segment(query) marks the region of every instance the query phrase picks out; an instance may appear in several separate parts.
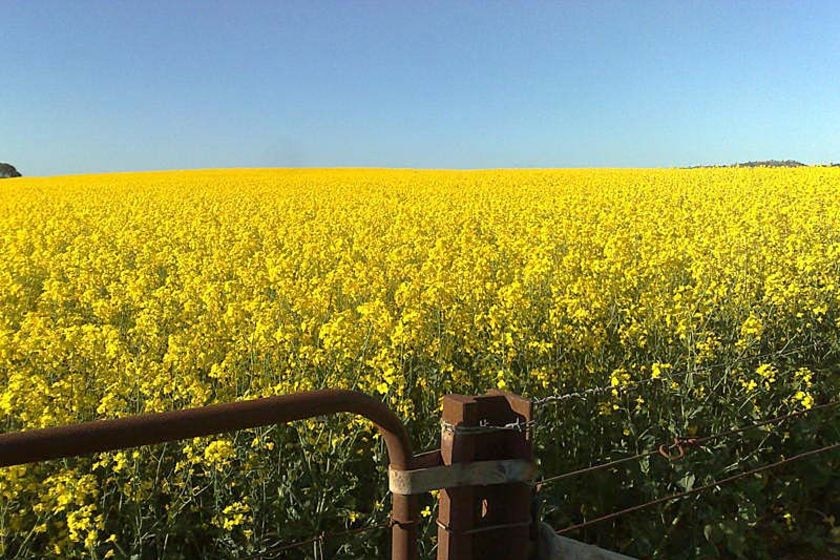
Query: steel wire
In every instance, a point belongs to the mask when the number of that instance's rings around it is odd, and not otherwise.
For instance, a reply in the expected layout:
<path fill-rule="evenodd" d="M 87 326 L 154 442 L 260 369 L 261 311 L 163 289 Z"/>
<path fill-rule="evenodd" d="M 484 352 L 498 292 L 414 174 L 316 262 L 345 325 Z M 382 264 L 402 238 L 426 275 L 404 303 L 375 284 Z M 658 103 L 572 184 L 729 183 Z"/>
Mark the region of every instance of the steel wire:
<path fill-rule="evenodd" d="M 804 345 L 795 348 L 751 356 L 745 356 L 734 358 L 727 362 L 721 362 L 684 370 L 667 376 L 631 381 L 621 388 L 632 388 L 649 384 L 655 381 L 661 382 L 685 377 L 692 374 L 707 373 L 715 369 L 737 363 L 773 357 L 784 357 L 812 347 L 812 345 Z M 605 385 L 572 392 L 551 395 L 531 400 L 534 407 L 548 404 L 561 402 L 575 398 L 585 400 L 588 396 L 611 391 L 617 387 L 611 385 Z"/>
<path fill-rule="evenodd" d="M 840 443 L 835 443 L 823 447 L 805 452 L 765 465 L 688 490 L 653 500 L 604 515 L 591 520 L 569 526 L 555 531 L 556 534 L 560 535 L 623 516 L 636 511 L 655 505 L 683 498 L 692 495 L 697 494 L 757 473 L 773 469 L 798 460 L 836 449 L 840 449 Z"/>
<path fill-rule="evenodd" d="M 613 467 L 625 463 L 630 462 L 659 454 L 671 460 L 675 460 L 684 456 L 684 448 L 689 447 L 696 447 L 712 441 L 733 436 L 764 425 L 780 423 L 793 418 L 797 418 L 816 411 L 834 407 L 840 405 L 840 399 L 792 413 L 764 420 L 732 430 L 698 438 L 685 438 L 677 437 L 673 443 L 660 445 L 656 449 L 650 450 L 630 456 L 548 477 L 534 483 L 538 487 L 568 478 Z M 665 451 L 679 450 L 679 455 L 675 457 Z"/>

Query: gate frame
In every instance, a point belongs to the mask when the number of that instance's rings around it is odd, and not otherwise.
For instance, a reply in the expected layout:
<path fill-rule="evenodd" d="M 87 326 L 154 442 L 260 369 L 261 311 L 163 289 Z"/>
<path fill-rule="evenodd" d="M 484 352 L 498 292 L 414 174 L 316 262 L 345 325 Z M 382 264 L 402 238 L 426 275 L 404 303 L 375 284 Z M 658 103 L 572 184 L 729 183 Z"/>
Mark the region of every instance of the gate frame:
<path fill-rule="evenodd" d="M 419 495 L 439 488 L 437 560 L 507 559 L 527 560 L 536 536 L 536 519 L 531 509 L 532 490 L 528 483 L 535 473 L 529 427 L 532 422 L 531 401 L 514 394 L 496 390 L 481 396 L 446 395 L 443 399 L 441 449 L 414 455 L 407 431 L 401 420 L 380 401 L 361 392 L 346 390 L 320 390 L 174 411 L 0 434 L 0 467 L 30 463 L 174 441 L 340 413 L 353 413 L 373 422 L 385 442 L 389 461 L 389 487 L 392 496 L 391 525 L 391 560 L 418 560 Z"/>
<path fill-rule="evenodd" d="M 313 417 L 352 412 L 373 422 L 385 442 L 391 470 L 412 470 L 415 461 L 407 431 L 399 418 L 380 401 L 360 392 L 344 390 L 321 390 L 161 413 L 137 415 L 124 418 L 89 422 L 51 428 L 0 434 L 0 467 L 10 466 L 180 440 L 270 425 L 281 424 Z M 418 552 L 417 539 L 419 516 L 418 495 L 392 494 L 391 524 L 392 528 L 392 560 L 417 560 Z"/>

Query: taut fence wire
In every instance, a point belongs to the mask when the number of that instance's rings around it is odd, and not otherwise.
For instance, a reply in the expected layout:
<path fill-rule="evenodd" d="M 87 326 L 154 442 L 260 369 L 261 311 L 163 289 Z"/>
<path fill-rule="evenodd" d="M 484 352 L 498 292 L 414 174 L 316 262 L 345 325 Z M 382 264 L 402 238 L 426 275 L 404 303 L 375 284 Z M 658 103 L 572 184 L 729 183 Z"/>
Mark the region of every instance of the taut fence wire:
<path fill-rule="evenodd" d="M 728 431 L 702 437 L 695 437 L 689 438 L 677 437 L 672 444 L 663 444 L 654 449 L 634 455 L 544 478 L 535 484 L 540 487 L 561 480 L 596 471 L 610 468 L 622 464 L 653 456 L 660 455 L 670 460 L 682 459 L 687 448 L 695 448 L 710 442 L 731 437 L 762 426 L 781 423 L 788 420 L 801 417 L 814 412 L 840 406 L 840 399 L 820 405 L 816 405 L 811 408 L 764 420 Z M 676 455 L 671 455 L 674 450 L 678 451 Z"/>
<path fill-rule="evenodd" d="M 768 464 L 688 490 L 663 497 L 617 511 L 557 530 L 556 533 L 560 535 L 610 520 L 656 505 L 698 494 L 761 472 L 771 470 L 802 459 L 835 450 L 840 450 L 840 443 L 836 443 L 808 451 Z"/>
<path fill-rule="evenodd" d="M 813 345 L 803 345 L 793 348 L 783 348 L 778 351 L 750 356 L 746 355 L 734 358 L 726 362 L 719 362 L 682 370 L 678 373 L 672 373 L 662 377 L 633 380 L 622 385 L 621 389 L 634 388 L 657 382 L 661 382 L 684 378 L 690 375 L 709 373 L 719 368 L 729 366 L 733 364 L 759 360 L 766 358 L 778 358 L 793 355 L 799 352 L 813 347 Z M 531 400 L 534 407 L 549 404 L 555 404 L 574 399 L 586 400 L 590 396 L 609 392 L 617 388 L 612 385 L 604 385 L 581 390 L 549 395 Z"/>

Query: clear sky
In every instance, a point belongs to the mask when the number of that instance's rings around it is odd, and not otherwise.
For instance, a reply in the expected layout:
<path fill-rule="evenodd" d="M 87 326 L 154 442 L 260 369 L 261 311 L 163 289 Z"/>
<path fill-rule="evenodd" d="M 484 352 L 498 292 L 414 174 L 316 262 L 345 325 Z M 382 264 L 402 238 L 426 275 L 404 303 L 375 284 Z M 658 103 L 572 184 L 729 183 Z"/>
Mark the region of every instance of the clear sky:
<path fill-rule="evenodd" d="M 0 160 L 14 164 L 26 175 L 206 167 L 361 166 L 456 168 L 512 167 L 673 166 L 778 158 L 817 162 L 840 161 L 840 8 L 835 1 L 637 1 L 473 2 L 459 1 L 166 1 L 0 0 Z"/>

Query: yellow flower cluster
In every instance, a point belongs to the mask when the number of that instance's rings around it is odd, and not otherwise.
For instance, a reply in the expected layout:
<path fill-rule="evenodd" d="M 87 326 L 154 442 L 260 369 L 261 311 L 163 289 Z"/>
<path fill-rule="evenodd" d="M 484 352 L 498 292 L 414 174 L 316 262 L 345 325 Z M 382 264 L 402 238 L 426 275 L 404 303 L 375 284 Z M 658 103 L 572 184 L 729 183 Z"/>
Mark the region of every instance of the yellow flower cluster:
<path fill-rule="evenodd" d="M 216 517 L 215 521 L 216 525 L 221 527 L 226 531 L 231 531 L 248 523 L 252 520 L 250 513 L 251 509 L 248 503 L 236 502 L 224 507 L 220 515 Z"/>
<path fill-rule="evenodd" d="M 230 461 L 235 455 L 236 451 L 232 443 L 227 440 L 218 440 L 212 442 L 204 448 L 204 458 L 207 464 L 212 466 L 217 469 L 222 469 L 228 465 Z"/>
<path fill-rule="evenodd" d="M 612 384 L 617 395 L 632 379 L 664 377 L 684 365 L 718 362 L 793 340 L 816 342 L 836 339 L 840 321 L 840 171 L 833 169 L 714 169 L 706 170 L 530 170 L 526 171 L 242 170 L 142 173 L 22 179 L 0 183 L 0 410 L 6 430 L 35 428 L 327 387 L 350 387 L 381 396 L 408 422 L 436 417 L 438 397 L 447 392 L 474 392 L 499 387 L 526 394 L 545 393 L 565 385 Z M 30 527 L 42 527 L 43 556 L 77 546 L 88 550 L 111 531 L 97 524 L 106 508 L 122 503 L 119 497 L 98 498 L 85 471 L 56 464 L 36 468 L 1 470 L 0 548 L 23 542 Z M 130 452 L 118 454 L 91 471 L 137 499 L 163 491 L 190 493 L 179 485 L 203 484 L 188 473 L 204 464 L 216 471 L 263 448 L 248 441 L 220 440 L 176 445 L 178 484 Z M 216 519 L 225 530 L 247 526 L 260 508 L 254 504 L 220 506 Z M 777 384 L 785 372 L 763 365 L 749 384 Z M 812 407 L 809 377 L 801 377 L 794 401 Z M 114 524 L 121 514 L 107 511 Z"/>

